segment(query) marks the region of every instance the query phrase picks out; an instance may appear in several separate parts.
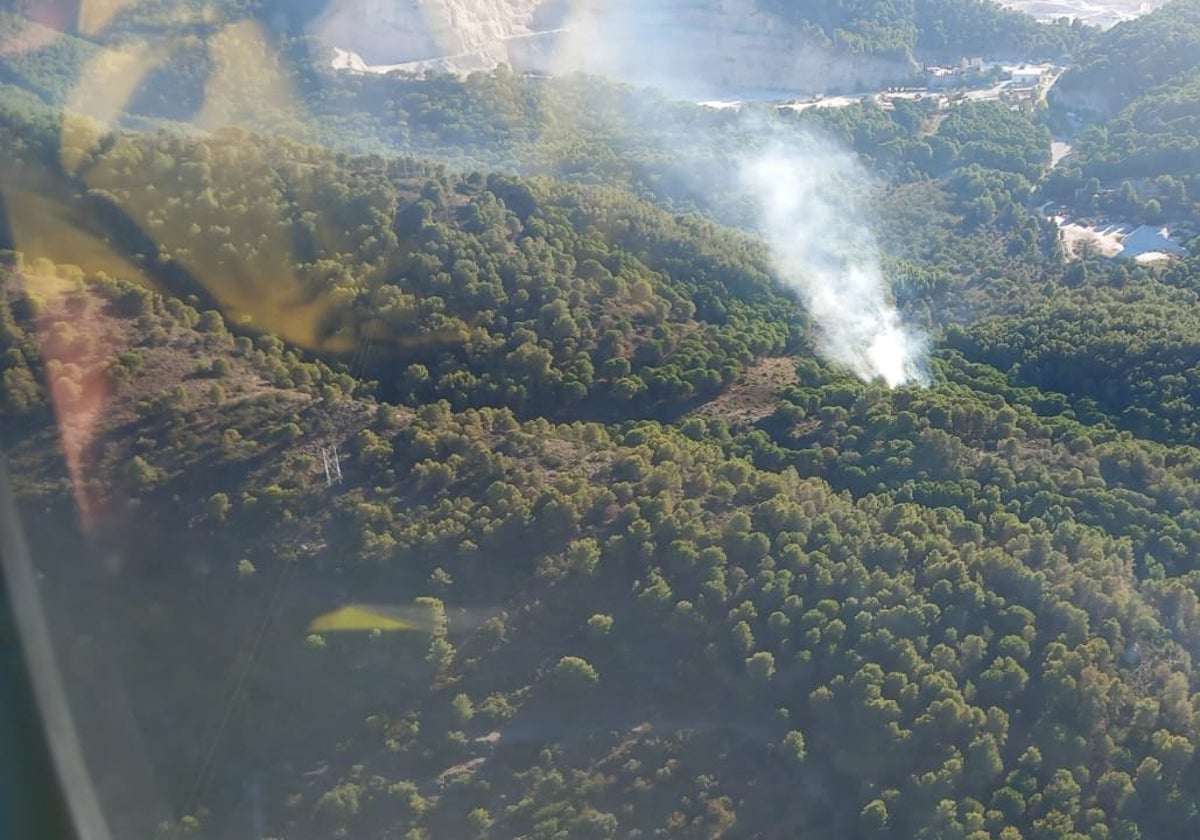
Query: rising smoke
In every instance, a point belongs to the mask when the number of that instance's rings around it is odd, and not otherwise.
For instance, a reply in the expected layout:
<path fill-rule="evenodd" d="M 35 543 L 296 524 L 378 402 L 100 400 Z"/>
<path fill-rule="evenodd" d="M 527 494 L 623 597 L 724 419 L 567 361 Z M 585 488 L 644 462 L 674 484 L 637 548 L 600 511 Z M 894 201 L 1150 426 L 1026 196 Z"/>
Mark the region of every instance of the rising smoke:
<path fill-rule="evenodd" d="M 794 44 L 794 33 L 750 0 L 695 5 L 662 0 L 441 0 L 411 4 L 366 0 L 330 0 L 323 37 L 359 48 L 380 45 L 397 61 L 396 50 L 425 54 L 447 53 L 452 64 L 463 59 L 462 51 L 481 50 L 478 61 L 494 61 L 494 50 L 525 56 L 518 64 L 559 73 L 583 71 L 659 88 L 666 95 L 688 99 L 758 99 L 767 82 L 820 90 L 840 67 L 818 42 Z M 757 206 L 757 227 L 769 242 L 778 276 L 797 293 L 818 329 L 818 352 L 868 381 L 880 379 L 890 386 L 928 383 L 925 337 L 904 325 L 889 296 L 865 202 L 861 198 L 868 177 L 851 153 L 811 134 L 786 130 L 760 111 L 746 113 L 719 128 L 704 129 L 700 120 L 682 137 L 663 114 L 627 113 L 639 149 L 657 145 L 670 152 L 670 178 L 686 199 L 728 221 L 720 209 L 730 190 Z M 555 113 L 542 138 L 553 150 L 555 133 L 580 130 Z M 388 26 L 364 33 L 361 22 L 377 18 L 376 6 L 389 7 Z M 754 148 L 741 156 L 735 174 L 722 166 L 728 148 Z M 524 27 L 543 32 L 549 39 L 515 37 Z M 524 168 L 536 170 L 543 163 L 532 157 Z"/>
<path fill-rule="evenodd" d="M 851 155 L 812 137 L 792 138 L 772 143 L 740 160 L 740 187 L 757 204 L 760 230 L 767 240 L 780 279 L 798 294 L 818 329 L 818 351 L 829 360 L 847 367 L 864 380 L 882 379 L 889 387 L 911 384 L 927 384 L 926 341 L 922 335 L 905 327 L 889 298 L 876 244 L 861 195 L 867 175 Z"/>

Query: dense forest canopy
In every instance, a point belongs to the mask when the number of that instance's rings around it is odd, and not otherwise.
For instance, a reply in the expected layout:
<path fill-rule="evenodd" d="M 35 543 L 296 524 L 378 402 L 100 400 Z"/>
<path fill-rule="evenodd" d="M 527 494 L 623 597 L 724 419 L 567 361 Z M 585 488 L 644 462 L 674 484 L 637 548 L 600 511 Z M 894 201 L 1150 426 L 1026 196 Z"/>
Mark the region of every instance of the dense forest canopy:
<path fill-rule="evenodd" d="M 139 838 L 772 837 L 1173 840 L 1200 832 L 1200 566 L 1200 457 L 1196 425 L 1200 339 L 1197 256 L 1157 265 L 1068 255 L 1043 203 L 1096 201 L 1089 184 L 1161 159 L 1172 174 L 1109 198 L 1124 211 L 1185 213 L 1195 210 L 1175 146 L 1186 142 L 1190 112 L 1156 123 L 1168 80 L 1149 64 L 1117 108 L 1167 140 L 1126 132 L 1129 170 L 1100 154 L 1122 117 L 1084 129 L 1078 160 L 1050 166 L 1052 112 L 991 102 L 861 101 L 839 109 L 711 111 L 596 78 L 521 78 L 504 68 L 464 78 L 337 76 L 300 68 L 304 43 L 277 33 L 278 60 L 236 63 L 257 41 L 239 31 L 212 50 L 200 18 L 176 60 L 128 89 L 112 114 L 92 105 L 121 74 L 96 63 L 104 45 L 80 30 L 0 55 L 0 427 L 90 765 L 115 836 Z M 762 241 L 736 175 L 736 154 L 815 135 L 856 155 L 863 218 L 837 220 L 873 231 L 889 300 L 930 338 L 928 388 L 860 381 L 818 354 L 819 334 Z M 986 2 L 914 2 L 805 5 L 809 21 L 850 50 L 907 51 L 1011 32 L 1021 50 L 1080 48 L 1081 73 L 1099 73 L 1087 31 L 1033 25 Z M 131 4 L 114 17 L 109 37 L 141 37 L 176 4 Z M 1113 43 L 1188 17 L 1194 3 L 1181 2 L 1102 37 Z M 276 5 L 221 4 L 229 16 L 264 15 Z M 42 31 L 6 16 L 3 39 Z"/>
<path fill-rule="evenodd" d="M 1085 174 L 1103 179 L 1153 177 L 1165 174 L 1180 177 L 1194 175 L 1200 158 L 1196 140 L 1200 107 L 1200 4 L 1194 0 L 1174 0 L 1149 14 L 1110 29 L 1081 51 L 1078 65 L 1066 73 L 1053 92 L 1054 101 L 1063 109 L 1097 122 L 1081 134 L 1080 164 Z"/>
<path fill-rule="evenodd" d="M 1190 521 L 1200 461 L 1194 449 L 1139 442 L 1094 413 L 1083 418 L 1055 395 L 1013 386 L 997 370 L 944 354 L 933 390 L 893 392 L 844 379 L 808 361 L 773 419 L 757 431 L 691 416 L 675 426 L 520 423 L 506 409 L 454 413 L 446 403 L 396 410 L 362 401 L 352 378 L 304 361 L 277 342 L 244 342 L 195 309 L 108 280 L 80 293 L 79 278 L 42 264 L 22 266 L 27 280 L 53 270 L 73 292 L 40 303 L 44 328 L 76 347 L 118 322 L 128 347 L 109 367 L 113 390 L 137 414 L 138 442 L 113 429 L 94 453 L 96 473 L 120 478 L 89 501 L 109 510 L 109 544 L 127 557 L 123 581 L 157 569 L 139 588 L 148 600 L 125 619 L 146 642 L 211 626 L 212 597 L 230 587 L 224 619 L 238 626 L 254 616 L 283 563 L 297 563 L 290 623 L 321 603 L 334 575 L 356 597 L 422 591 L 454 616 L 477 603 L 493 614 L 475 628 L 421 639 L 305 636 L 299 629 L 274 634 L 234 731 L 237 749 L 311 767 L 326 737 L 341 739 L 334 778 L 316 785 L 278 817 L 298 837 L 338 829 L 379 836 L 400 825 L 420 832 L 623 836 L 636 828 L 753 834 L 788 825 L 815 832 L 937 836 L 946 826 L 1037 835 L 1077 824 L 1169 838 L 1189 829 L 1194 714 L 1188 701 L 1197 524 Z M 6 383 L 29 383 L 25 414 L 41 410 L 37 381 L 50 380 L 57 401 L 74 399 L 73 374 L 23 317 L 19 299 L 4 315 L 8 339 L 41 377 L 9 367 Z M 159 550 L 139 551 L 122 536 L 126 520 L 153 546 L 178 527 L 207 541 L 218 568 L 201 579 L 208 596 L 181 601 Z M 125 665 L 136 685 L 180 709 L 223 698 L 206 670 L 172 668 L 151 656 Z M 358 427 L 344 447 L 349 483 L 333 504 L 307 477 L 315 466 L 288 441 L 331 434 L 334 416 Z M 181 357 L 196 359 L 197 378 L 158 396 L 144 390 Z M 280 692 L 303 684 L 305 699 L 280 720 L 263 717 Z M 237 810 L 200 814 L 199 830 L 222 834 Z M 478 769 L 452 781 L 442 770 L 481 759 Z M 268 777 L 272 790 L 298 784 L 283 770 Z M 377 682 L 384 672 L 401 677 L 401 696 Z M 37 492 L 42 505 L 56 498 L 52 483 Z M 499 732 L 495 748 L 472 740 Z M 46 457 L 26 443 L 19 458 Z M 189 748 L 175 736 L 158 749 Z M 621 761 L 603 760 L 625 740 Z M 305 745 L 285 734 L 303 725 Z M 327 548 L 302 548 L 317 533 Z"/>
<path fill-rule="evenodd" d="M 474 173 L 457 177 L 409 160 L 356 159 L 230 129 L 203 140 L 160 133 L 109 136 L 101 153 L 64 145 L 62 158 L 89 157 L 78 184 L 52 166 L 33 190 L 54 182 L 62 202 L 86 208 L 88 220 L 134 261 L 152 263 L 149 273 L 181 294 L 200 294 L 238 323 L 271 331 L 308 350 L 342 353 L 370 341 L 375 348 L 357 373 L 380 380 L 388 392 L 467 405 L 498 404 L 566 416 L 615 404 L 673 402 L 711 394 L 738 376 L 751 359 L 796 344 L 800 319 L 794 302 L 771 283 L 763 250 L 699 217 L 674 217 L 621 191 Z M 41 146 L 23 152 L 18 132 L 9 133 L 13 185 L 19 188 L 55 150 Z"/>
<path fill-rule="evenodd" d="M 1072 96 L 1089 97 L 1094 109 L 1111 115 L 1138 99 L 1168 84 L 1177 84 L 1193 75 L 1200 67 L 1200 5 L 1193 0 L 1174 0 L 1151 13 L 1111 28 L 1086 46 L 1078 57 L 1078 64 L 1063 80 L 1057 94 L 1066 97 Z"/>
<path fill-rule="evenodd" d="M 916 56 L 1013 55 L 1035 59 L 1059 57 L 1077 48 L 1089 35 L 1084 28 L 1063 23 L 1050 26 L 1038 24 L 1031 16 L 1003 7 L 992 0 L 823 0 L 819 2 L 796 2 L 792 0 L 759 0 L 760 6 L 787 19 L 799 21 L 808 31 L 817 33 L 824 42 L 850 52 L 908 57 Z"/>

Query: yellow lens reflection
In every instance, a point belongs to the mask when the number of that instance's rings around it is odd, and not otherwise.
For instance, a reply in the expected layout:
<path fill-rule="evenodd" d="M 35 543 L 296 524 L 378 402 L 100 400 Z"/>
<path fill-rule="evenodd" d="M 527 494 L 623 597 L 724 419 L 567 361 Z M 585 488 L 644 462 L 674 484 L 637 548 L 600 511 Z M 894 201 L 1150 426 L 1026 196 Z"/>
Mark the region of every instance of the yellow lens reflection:
<path fill-rule="evenodd" d="M 115 16 L 126 8 L 139 4 L 143 0 L 81 0 L 79 11 L 78 29 L 82 33 L 89 36 L 101 34 L 108 26 Z"/>
<path fill-rule="evenodd" d="M 286 73 L 280 65 L 277 55 L 258 24 L 252 21 L 241 21 L 223 28 L 208 40 L 206 45 L 212 68 L 206 83 L 203 107 L 193 121 L 198 128 L 211 131 L 223 126 L 261 122 L 263 116 L 276 113 L 290 115 L 298 107 Z"/>
<path fill-rule="evenodd" d="M 338 632 L 388 631 L 407 630 L 428 630 L 432 626 L 430 621 L 424 612 L 414 616 L 404 616 L 401 609 L 360 605 L 348 605 L 313 618 L 307 630 L 311 633 Z"/>
<path fill-rule="evenodd" d="M 60 159 L 66 172 L 76 174 L 99 146 L 104 134 L 111 129 L 117 116 L 129 101 L 142 81 L 161 60 L 161 53 L 145 43 L 134 43 L 118 49 L 100 51 L 86 65 L 79 81 L 68 98 L 63 115 Z"/>

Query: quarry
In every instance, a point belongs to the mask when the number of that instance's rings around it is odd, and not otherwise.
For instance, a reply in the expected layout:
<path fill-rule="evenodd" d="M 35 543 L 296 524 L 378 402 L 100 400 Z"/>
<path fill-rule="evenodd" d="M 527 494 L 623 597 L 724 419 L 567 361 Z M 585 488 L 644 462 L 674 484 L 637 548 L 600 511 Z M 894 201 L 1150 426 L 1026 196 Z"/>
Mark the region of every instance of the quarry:
<path fill-rule="evenodd" d="M 506 63 L 518 72 L 557 73 L 583 72 L 661 88 L 670 95 L 688 98 L 750 90 L 783 90 L 795 95 L 814 95 L 837 87 L 847 92 L 876 89 L 906 79 L 920 68 L 914 61 L 860 55 L 852 57 L 830 48 L 775 15 L 762 11 L 755 0 L 712 0 L 683 7 L 669 0 L 444 0 L 334 0 L 311 26 L 312 33 L 336 50 L 335 67 L 363 72 L 471 72 Z"/>
<path fill-rule="evenodd" d="M 680 98 L 730 99 L 732 94 L 763 101 L 762 91 L 783 91 L 792 96 L 861 93 L 912 82 L 913 78 L 929 73 L 931 89 L 958 85 L 954 68 L 924 68 L 910 58 L 855 54 L 831 47 L 828 41 L 763 8 L 759 0 L 712 0 L 683 4 L 672 0 L 344 0 L 331 0 L 308 30 L 334 50 L 333 67 L 357 72 L 466 73 L 506 63 L 517 72 L 554 73 L 584 72 L 657 87 Z M 1046 22 L 1066 18 L 1105 28 L 1145 13 L 1162 3 L 1154 0 L 1007 0 L 1003 4 Z M 1016 75 L 1014 83 L 1036 88 L 1039 78 Z"/>

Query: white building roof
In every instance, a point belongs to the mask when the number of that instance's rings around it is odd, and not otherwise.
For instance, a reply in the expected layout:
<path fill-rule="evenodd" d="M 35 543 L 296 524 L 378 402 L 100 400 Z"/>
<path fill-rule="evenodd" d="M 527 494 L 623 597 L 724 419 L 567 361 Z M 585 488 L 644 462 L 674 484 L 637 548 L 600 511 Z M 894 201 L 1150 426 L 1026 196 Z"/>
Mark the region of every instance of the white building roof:
<path fill-rule="evenodd" d="M 1184 256 L 1188 253 L 1186 248 L 1170 239 L 1168 227 L 1162 226 L 1143 225 L 1131 231 L 1124 239 L 1120 256 L 1130 258 L 1136 258 L 1140 256 L 1160 253 L 1173 256 Z"/>

